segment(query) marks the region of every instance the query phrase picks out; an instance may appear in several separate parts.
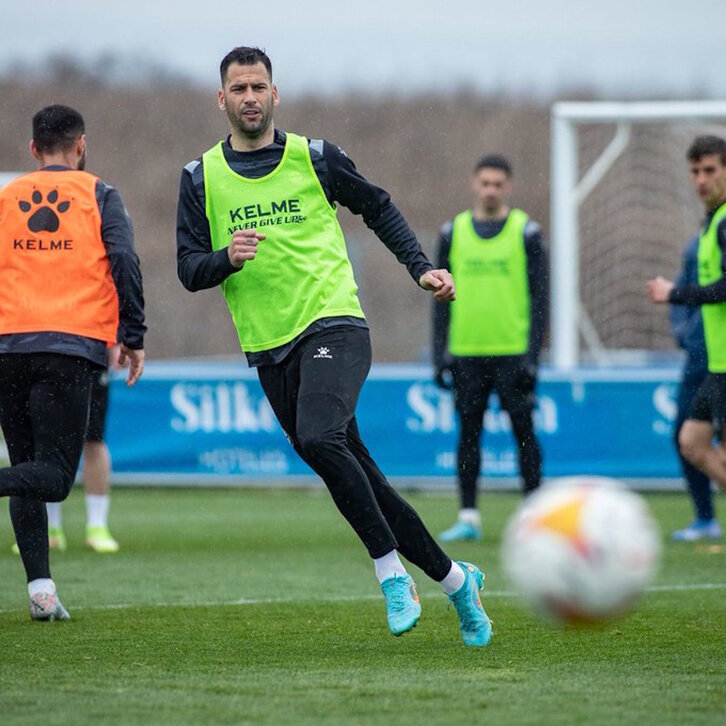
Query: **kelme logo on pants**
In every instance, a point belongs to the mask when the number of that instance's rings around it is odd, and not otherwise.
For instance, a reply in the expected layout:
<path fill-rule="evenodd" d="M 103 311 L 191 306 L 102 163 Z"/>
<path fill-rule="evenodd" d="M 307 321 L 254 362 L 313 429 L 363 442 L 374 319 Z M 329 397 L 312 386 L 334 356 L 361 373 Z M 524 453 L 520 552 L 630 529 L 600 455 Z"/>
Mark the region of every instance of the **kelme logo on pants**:
<path fill-rule="evenodd" d="M 316 359 L 324 358 L 328 359 L 332 359 L 334 357 L 330 353 L 330 349 L 326 347 L 319 347 L 316 354 L 315 353 L 313 357 Z"/>

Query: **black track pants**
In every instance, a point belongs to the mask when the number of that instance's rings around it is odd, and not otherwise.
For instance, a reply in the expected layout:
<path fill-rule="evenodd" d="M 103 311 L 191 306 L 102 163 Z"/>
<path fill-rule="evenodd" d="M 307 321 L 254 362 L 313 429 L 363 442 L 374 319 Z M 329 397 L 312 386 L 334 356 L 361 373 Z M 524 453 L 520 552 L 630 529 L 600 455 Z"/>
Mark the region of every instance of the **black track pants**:
<path fill-rule="evenodd" d="M 525 493 L 535 490 L 540 484 L 542 459 L 540 447 L 534 429 L 532 414 L 534 406 L 534 380 L 530 377 L 520 356 L 459 357 L 452 367 L 456 408 L 460 425 L 458 452 L 458 476 L 462 508 L 475 508 L 477 497 L 477 481 L 480 469 L 480 451 L 483 420 L 490 394 L 494 391 L 498 394 L 502 407 L 509 415 L 514 436 L 518 446 L 520 471 Z"/>
<path fill-rule="evenodd" d="M 12 466 L 0 470 L 0 496 L 10 496 L 10 515 L 28 580 L 49 577 L 47 518 L 45 502 L 57 502 L 66 498 L 72 486 L 82 450 L 88 415 L 92 374 L 99 367 L 83 358 L 50 353 L 0 354 L 0 419 Z"/>
<path fill-rule="evenodd" d="M 442 580 L 449 572 L 451 561 L 436 543 L 415 511 L 390 485 L 361 440 L 354 414 L 360 390 L 369 371 L 371 360 L 369 332 L 363 328 L 341 326 L 328 329 L 304 338 L 284 361 L 277 365 L 258 368 L 261 385 L 279 421 L 297 452 L 324 481 L 337 507 L 363 542 L 372 558 L 377 558 L 395 549 L 435 580 Z"/>

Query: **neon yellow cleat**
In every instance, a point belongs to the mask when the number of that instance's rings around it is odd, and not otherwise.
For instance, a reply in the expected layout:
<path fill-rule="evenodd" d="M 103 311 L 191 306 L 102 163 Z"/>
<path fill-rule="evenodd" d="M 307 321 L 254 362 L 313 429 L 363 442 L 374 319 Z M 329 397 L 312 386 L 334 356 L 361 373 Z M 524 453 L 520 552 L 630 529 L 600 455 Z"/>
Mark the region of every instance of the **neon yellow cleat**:
<path fill-rule="evenodd" d="M 107 527 L 88 527 L 86 531 L 86 546 L 98 553 L 114 553 L 119 551 L 119 544 L 112 536 Z"/>
<path fill-rule="evenodd" d="M 56 550 L 61 552 L 65 552 L 67 548 L 67 543 L 65 535 L 61 528 L 57 528 L 49 527 L 48 531 L 49 543 L 49 548 L 52 550 Z"/>
<path fill-rule="evenodd" d="M 67 541 L 64 533 L 61 528 L 49 528 L 48 530 L 49 544 L 49 548 L 58 551 L 65 552 L 67 548 Z M 11 547 L 12 553 L 18 555 L 20 554 L 18 545 L 15 542 Z"/>

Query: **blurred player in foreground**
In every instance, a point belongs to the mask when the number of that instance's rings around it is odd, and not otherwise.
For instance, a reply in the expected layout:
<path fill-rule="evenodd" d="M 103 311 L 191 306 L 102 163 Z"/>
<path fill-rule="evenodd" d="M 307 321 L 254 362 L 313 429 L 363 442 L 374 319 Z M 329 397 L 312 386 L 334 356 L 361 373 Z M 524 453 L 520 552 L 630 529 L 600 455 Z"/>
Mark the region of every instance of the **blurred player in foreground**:
<path fill-rule="evenodd" d="M 541 453 L 533 422 L 538 360 L 545 332 L 548 309 L 548 272 L 545 242 L 540 226 L 521 210 L 509 207 L 512 170 L 509 160 L 499 155 L 488 155 L 478 161 L 472 175 L 473 206 L 442 226 L 438 243 L 438 266 L 452 270 L 458 296 L 450 306 L 434 306 L 433 354 L 436 383 L 443 388 L 453 388 L 459 424 L 458 461 L 458 479 L 461 507 L 455 524 L 440 534 L 441 541 L 480 540 L 482 535 L 480 514 L 477 505 L 477 485 L 480 469 L 480 444 L 484 417 L 491 392 L 497 392 L 502 408 L 509 414 L 519 453 L 519 466 L 525 494 L 539 487 L 541 476 Z"/>
<path fill-rule="evenodd" d="M 104 439 L 109 396 L 109 370 L 100 369 L 94 372 L 91 394 L 89 420 L 83 448 L 82 477 L 85 495 L 86 513 L 86 546 L 98 553 L 116 553 L 119 549 L 118 543 L 111 534 L 108 523 L 108 516 L 110 505 L 110 480 L 111 464 L 109 451 Z M 67 542 L 63 528 L 60 502 L 47 503 L 49 544 L 51 549 L 66 550 Z M 119 367 L 120 346 L 115 345 L 108 349 L 108 368 L 114 369 Z"/>
<path fill-rule="evenodd" d="M 418 285 L 444 304 L 454 298 L 453 280 L 447 270 L 433 270 L 414 234 L 386 192 L 362 178 L 349 158 L 336 146 L 324 140 L 311 140 L 275 129 L 273 115 L 278 98 L 269 57 L 257 48 L 236 47 L 222 61 L 219 107 L 228 117 L 231 134 L 182 171 L 177 220 L 177 261 L 179 278 L 191 292 L 221 284 L 243 348 L 279 421 L 298 454 L 322 477 L 338 508 L 369 551 L 386 601 L 388 625 L 395 636 L 414 628 L 422 612 L 414 584 L 399 557 L 399 552 L 442 586 L 460 616 L 462 637 L 467 645 L 485 646 L 491 638 L 491 625 L 479 598 L 484 576 L 473 564 L 453 562 L 440 548 L 416 513 L 390 485 L 362 443 L 355 417 L 356 403 L 371 364 L 369 331 L 357 297 L 357 289 L 335 208 L 337 202 L 359 215 L 407 269 Z"/>
<path fill-rule="evenodd" d="M 68 496 L 75 477 L 87 425 L 91 385 L 95 372 L 105 368 L 107 344 L 121 340 L 121 358 L 131 361 L 127 383 L 132 386 L 142 374 L 144 324 L 142 282 L 130 222 L 118 192 L 84 170 L 86 155 L 85 127 L 81 114 L 63 105 L 45 107 L 34 116 L 31 149 L 40 169 L 15 179 L 0 190 L 0 268 L 4 272 L 0 290 L 0 419 L 12 466 L 0 470 L 0 496 L 10 496 L 10 514 L 28 582 L 31 617 L 35 620 L 69 620 L 69 615 L 61 603 L 50 570 L 46 502 L 60 502 Z"/>
<path fill-rule="evenodd" d="M 726 253 L 726 141 L 719 137 L 708 135 L 697 137 L 687 151 L 692 183 L 704 206 L 706 214 L 699 236 L 698 259 L 698 285 L 676 285 L 671 281 L 659 276 L 647 283 L 648 294 L 653 302 L 701 306 L 708 362 L 708 375 L 697 391 L 688 416 L 680 431 L 679 444 L 684 457 L 710 478 L 726 489 L 726 450 L 724 446 L 724 424 L 726 420 Z"/>
<path fill-rule="evenodd" d="M 678 446 L 678 438 L 683 424 L 687 418 L 695 395 L 708 373 L 706 348 L 701 310 L 699 305 L 670 305 L 671 332 L 677 343 L 686 353 L 677 400 L 677 415 L 674 427 L 674 436 L 684 474 L 697 518 L 689 525 L 672 533 L 672 539 L 679 541 L 693 541 L 705 538 L 717 538 L 721 536 L 720 527 L 715 517 L 710 479 L 682 455 Z M 699 237 L 694 237 L 684 249 L 682 270 L 675 283 L 676 287 L 698 285 L 698 257 Z"/>

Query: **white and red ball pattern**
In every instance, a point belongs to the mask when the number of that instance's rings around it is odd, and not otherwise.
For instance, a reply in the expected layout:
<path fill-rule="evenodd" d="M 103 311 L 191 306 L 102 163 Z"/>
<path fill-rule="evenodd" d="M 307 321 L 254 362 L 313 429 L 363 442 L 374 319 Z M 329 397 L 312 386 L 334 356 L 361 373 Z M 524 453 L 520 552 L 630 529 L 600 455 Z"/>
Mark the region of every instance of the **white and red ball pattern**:
<path fill-rule="evenodd" d="M 554 620 L 565 622 L 595 622 L 611 618 L 628 611 L 653 578 L 657 568 L 660 552 L 660 537 L 655 523 L 643 499 L 612 478 L 581 476 L 556 480 L 528 497 L 511 518 L 502 544 L 502 560 L 504 568 L 516 590 L 538 612 Z"/>

